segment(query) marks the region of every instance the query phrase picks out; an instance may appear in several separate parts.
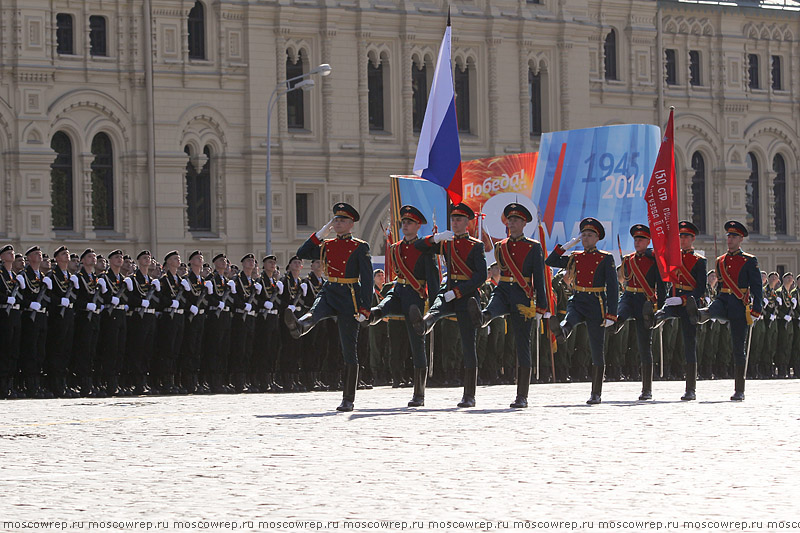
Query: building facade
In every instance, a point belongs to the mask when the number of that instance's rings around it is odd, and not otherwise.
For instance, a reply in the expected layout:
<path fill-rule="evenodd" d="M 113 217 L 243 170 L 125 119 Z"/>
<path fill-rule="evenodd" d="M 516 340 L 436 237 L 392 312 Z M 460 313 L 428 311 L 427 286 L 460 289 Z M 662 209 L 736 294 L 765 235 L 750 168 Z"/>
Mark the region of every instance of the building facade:
<path fill-rule="evenodd" d="M 329 219 L 329 206 L 338 201 L 352 203 L 363 215 L 355 231 L 371 242 L 375 256 L 382 253 L 381 223 L 388 219 L 388 175 L 410 173 L 448 6 L 447 1 L 359 0 L 4 0 L 0 6 L 0 239 L 21 246 L 64 243 L 76 249 L 152 248 L 158 258 L 173 247 L 184 253 L 200 247 L 207 255 L 222 251 L 235 258 L 247 251 L 265 252 L 265 186 L 267 103 L 276 82 L 307 73 L 322 62 L 333 66 L 331 76 L 317 77 L 311 91 L 296 90 L 279 99 L 272 115 L 272 246 L 283 263 L 300 242 Z M 670 107 L 674 105 L 681 216 L 692 218 L 704 231 L 697 245 L 710 256 L 725 219 L 745 220 L 753 233 L 746 247 L 760 257 L 763 268 L 796 271 L 800 261 L 800 196 L 800 140 L 800 3 L 789 0 L 740 0 L 737 5 L 668 0 L 465 0 L 451 3 L 457 104 L 463 159 L 537 150 L 541 132 L 623 123 L 664 124 Z"/>

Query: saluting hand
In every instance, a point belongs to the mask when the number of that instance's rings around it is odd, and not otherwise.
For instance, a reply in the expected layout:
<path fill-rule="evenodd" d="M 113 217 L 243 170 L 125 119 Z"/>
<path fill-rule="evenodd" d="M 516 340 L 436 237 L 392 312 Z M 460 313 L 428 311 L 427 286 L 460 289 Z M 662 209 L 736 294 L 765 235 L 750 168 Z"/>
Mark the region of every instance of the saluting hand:
<path fill-rule="evenodd" d="M 435 243 L 439 243 L 443 241 L 452 241 L 454 237 L 454 233 L 450 230 L 444 230 L 446 231 L 436 233 L 432 236 Z"/>
<path fill-rule="evenodd" d="M 580 237 L 575 237 L 569 241 L 562 247 L 564 250 L 568 250 L 576 245 L 580 242 Z"/>
<path fill-rule="evenodd" d="M 316 234 L 317 239 L 320 240 L 324 239 L 330 232 L 333 226 L 334 221 L 333 217 L 328 223 L 319 230 Z"/>

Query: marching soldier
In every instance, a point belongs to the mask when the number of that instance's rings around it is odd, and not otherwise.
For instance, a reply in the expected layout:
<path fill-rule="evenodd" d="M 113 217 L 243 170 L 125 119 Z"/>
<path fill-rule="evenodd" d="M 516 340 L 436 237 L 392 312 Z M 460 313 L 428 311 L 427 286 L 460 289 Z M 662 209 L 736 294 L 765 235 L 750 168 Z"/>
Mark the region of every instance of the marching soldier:
<path fill-rule="evenodd" d="M 361 217 L 355 208 L 345 203 L 339 203 L 333 206 L 334 218 L 300 247 L 297 254 L 301 258 L 310 259 L 321 258 L 328 278 L 312 307 L 311 311 L 298 320 L 292 312 L 285 312 L 284 319 L 293 337 L 298 338 L 309 331 L 321 320 L 336 316 L 345 368 L 343 399 L 337 411 L 352 411 L 358 379 L 358 365 L 357 348 L 359 323 L 369 319 L 369 309 L 373 283 L 371 260 L 368 243 L 353 237 L 351 233 L 354 224 Z M 336 233 L 336 238 L 323 240 L 332 227 Z"/>
<path fill-rule="evenodd" d="M 3 263 L 0 267 L 0 344 L 3 353 L 0 357 L 0 398 L 25 398 L 24 392 L 18 391 L 15 382 L 18 372 L 18 362 L 20 346 L 20 337 L 21 321 L 20 306 L 23 299 L 20 293 L 20 286 L 13 269 L 15 255 L 13 245 L 4 245 L 0 251 L 0 259 Z"/>
<path fill-rule="evenodd" d="M 720 293 L 710 306 L 700 310 L 701 322 L 715 317 L 722 322 L 730 322 L 730 336 L 732 353 L 735 365 L 735 392 L 731 401 L 743 401 L 744 397 L 747 356 L 745 349 L 745 337 L 749 326 L 762 315 L 762 291 L 761 278 L 756 257 L 741 251 L 742 240 L 749 235 L 745 225 L 735 221 L 727 221 L 724 226 L 727 233 L 728 252 L 716 260 L 716 270 L 722 286 Z M 752 295 L 752 309 L 750 300 Z"/>
<path fill-rule="evenodd" d="M 281 280 L 284 288 L 281 298 L 281 307 L 285 320 L 287 311 L 293 314 L 295 318 L 303 317 L 308 309 L 305 305 L 305 298 L 308 292 L 308 285 L 300 276 L 304 261 L 297 256 L 293 256 L 286 267 L 286 272 Z M 303 345 L 304 340 L 294 336 L 287 321 L 282 330 L 281 370 L 283 375 L 283 387 L 288 392 L 305 392 L 305 388 L 299 378 L 299 364 L 302 357 Z"/>
<path fill-rule="evenodd" d="M 794 308 L 792 302 L 792 297 L 794 278 L 792 273 L 788 272 L 783 274 L 782 285 L 776 292 L 776 310 L 778 327 L 777 344 L 777 348 L 775 360 L 775 364 L 777 368 L 777 374 L 779 378 L 784 378 L 788 376 L 788 366 L 791 360 L 794 334 L 794 329 L 792 312 Z"/>
<path fill-rule="evenodd" d="M 634 240 L 635 252 L 622 257 L 623 293 L 619 301 L 617 321 L 615 327 L 616 331 L 630 318 L 634 319 L 640 359 L 642 382 L 642 391 L 638 400 L 652 400 L 653 359 L 652 354 L 652 328 L 654 324 L 654 312 L 663 305 L 665 296 L 665 287 L 658 270 L 653 251 L 649 246 L 651 239 L 649 226 L 637 224 L 630 228 L 630 233 Z"/>
<path fill-rule="evenodd" d="M 213 290 L 213 282 L 204 280 L 202 273 L 204 261 L 202 251 L 194 250 L 189 257 L 189 270 L 185 278 L 190 288 L 185 293 L 187 311 L 183 337 L 181 345 L 181 357 L 179 365 L 182 388 L 189 393 L 200 392 L 199 374 L 203 350 L 204 329 L 207 309 L 207 301 Z M 182 286 L 186 289 L 182 279 Z"/>
<path fill-rule="evenodd" d="M 101 287 L 105 286 L 103 293 L 103 303 L 104 309 L 100 316 L 100 330 L 98 340 L 98 366 L 96 374 L 101 382 L 105 382 L 105 388 L 107 396 L 117 396 L 124 392 L 120 389 L 119 378 L 122 368 L 126 342 L 127 323 L 125 305 L 126 298 L 125 291 L 125 278 L 121 271 L 123 260 L 123 251 L 118 249 L 109 253 L 108 258 L 109 268 L 98 277 L 98 283 Z"/>
<path fill-rule="evenodd" d="M 254 392 L 257 388 L 250 390 L 247 383 L 247 374 L 252 358 L 257 298 L 263 289 L 262 284 L 255 280 L 253 276 L 255 268 L 255 255 L 247 252 L 241 259 L 242 268 L 234 279 L 236 286 L 232 307 L 231 332 L 231 349 L 229 359 L 229 369 L 235 392 Z"/>
<path fill-rule="evenodd" d="M 73 326 L 74 316 L 73 303 L 78 284 L 78 277 L 70 274 L 68 270 L 70 259 L 70 252 L 65 246 L 61 246 L 55 251 L 53 256 L 56 264 L 43 282 L 51 293 L 48 309 L 48 327 L 46 363 L 47 374 L 52 381 L 53 392 L 55 396 L 60 398 L 77 396 L 77 393 L 68 387 L 66 380 L 73 342 Z"/>
<path fill-rule="evenodd" d="M 665 305 L 656 315 L 656 321 L 661 322 L 670 318 L 680 318 L 683 337 L 684 353 L 686 364 L 686 383 L 685 394 L 680 398 L 685 401 L 696 400 L 697 354 L 696 342 L 697 338 L 698 303 L 702 300 L 706 290 L 707 276 L 706 277 L 707 262 L 705 258 L 695 253 L 693 246 L 699 229 L 690 221 L 679 221 L 679 235 L 681 250 L 682 263 L 677 272 L 677 282 L 673 286 L 673 296 L 666 299 Z"/>
<path fill-rule="evenodd" d="M 545 261 L 548 266 L 567 269 L 569 277 L 573 280 L 574 294 L 569 298 L 566 317 L 561 324 L 564 337 L 568 338 L 573 329 L 581 322 L 585 322 L 588 331 L 593 366 L 592 389 L 588 404 L 597 404 L 601 402 L 602 386 L 605 364 L 603 351 L 604 341 L 604 329 L 613 325 L 617 319 L 618 291 L 618 284 L 613 256 L 609 253 L 596 249 L 596 243 L 605 238 L 605 230 L 601 223 L 593 218 L 585 218 L 580 223 L 580 236 L 574 238 L 563 247 L 558 244 Z M 580 240 L 585 250 L 573 252 L 569 257 L 563 257 L 565 252 L 576 245 Z"/>
<path fill-rule="evenodd" d="M 262 392 L 282 392 L 282 387 L 275 382 L 274 374 L 276 370 L 278 361 L 278 355 L 281 351 L 281 343 L 279 317 L 279 298 L 284 289 L 283 283 L 275 278 L 277 259 L 276 255 L 266 255 L 262 261 L 263 269 L 259 278 L 259 282 L 263 287 L 259 302 L 259 306 L 255 324 L 255 340 L 253 350 L 254 371 L 258 378 L 259 387 Z"/>
<path fill-rule="evenodd" d="M 149 358 L 154 346 L 156 323 L 155 306 L 158 302 L 158 293 L 160 289 L 160 280 L 151 278 L 148 273 L 152 259 L 151 253 L 147 250 L 142 250 L 137 256 L 138 269 L 126 279 L 127 296 L 129 308 L 127 330 L 127 355 L 126 368 L 129 378 L 129 385 L 134 387 L 133 394 L 139 395 L 151 393 L 146 381 L 148 369 Z"/>
<path fill-rule="evenodd" d="M 381 320 L 371 321 L 371 326 L 368 331 L 369 343 L 370 366 L 373 373 L 373 382 L 387 382 L 391 376 L 393 389 L 401 386 L 399 376 L 392 376 L 389 354 L 390 349 L 389 328 L 388 320 Z M 385 285 L 385 272 L 381 269 L 374 269 L 373 274 L 374 285 L 371 306 L 373 311 L 388 293 L 390 286 Z"/>
<path fill-rule="evenodd" d="M 227 367 L 229 351 L 231 316 L 230 307 L 236 287 L 235 281 L 226 279 L 225 273 L 228 267 L 228 261 L 224 253 L 219 253 L 212 260 L 215 271 L 207 276 L 206 281 L 211 281 L 213 289 L 208 298 L 208 309 L 205 322 L 204 343 L 204 356 L 203 363 L 205 378 L 209 382 L 212 393 L 228 393 L 232 391 L 227 379 Z"/>
<path fill-rule="evenodd" d="M 525 236 L 524 230 L 527 223 L 532 222 L 532 215 L 525 206 L 515 203 L 506 205 L 503 213 L 510 236 L 495 244 L 495 256 L 502 271 L 498 286 L 494 291 L 487 307 L 481 313 L 481 327 L 485 327 L 495 318 L 509 314 L 516 344 L 517 374 L 517 391 L 515 400 L 509 405 L 513 408 L 525 408 L 529 405 L 527 400 L 532 370 L 531 347 L 533 323 L 538 325 L 541 318 L 550 316 L 545 285 L 544 261 L 542 248 L 539 242 Z M 535 342 L 539 342 L 537 333 Z"/>
<path fill-rule="evenodd" d="M 370 321 L 374 326 L 384 317 L 403 316 L 407 336 L 413 360 L 414 372 L 413 380 L 414 390 L 412 398 L 408 403 L 409 407 L 423 407 L 428 370 L 427 356 L 424 336 L 417 333 L 411 325 L 410 310 L 414 305 L 417 309 L 424 309 L 426 301 L 432 306 L 438 288 L 439 274 L 432 255 L 423 253 L 416 246 L 419 228 L 428 222 L 419 209 L 410 205 L 400 207 L 402 240 L 391 245 L 387 253 L 391 260 L 396 277 L 392 288 L 379 304 L 371 309 Z M 391 349 L 395 350 L 394 341 Z M 397 372 L 394 379 L 399 379 Z"/>
<path fill-rule="evenodd" d="M 765 330 L 764 348 L 763 353 L 757 368 L 757 376 L 761 377 L 772 378 L 774 374 L 773 365 L 776 355 L 778 332 L 780 325 L 777 314 L 777 292 L 781 285 L 781 276 L 775 271 L 769 273 L 767 283 L 764 287 L 763 300 L 764 307 L 762 316 L 766 326 Z"/>
<path fill-rule="evenodd" d="M 89 248 L 82 252 L 80 259 L 81 265 L 76 275 L 79 281 L 78 286 L 75 292 L 73 353 L 71 368 L 79 383 L 81 396 L 88 397 L 102 397 L 106 396 L 94 388 L 92 379 L 93 375 L 100 321 L 99 314 L 102 308 L 102 286 L 98 284 L 98 279 L 95 273 L 95 268 L 97 255 L 93 249 Z"/>
<path fill-rule="evenodd" d="M 20 284 L 22 300 L 21 336 L 29 354 L 21 360 L 21 368 L 24 379 L 27 396 L 35 398 L 53 398 L 52 394 L 42 385 L 41 378 L 44 363 L 47 334 L 47 323 L 46 306 L 49 302 L 48 291 L 43 279 L 44 275 L 41 269 L 43 258 L 41 250 L 38 246 L 33 246 L 25 252 L 28 265 L 18 274 L 17 278 Z"/>
<path fill-rule="evenodd" d="M 303 373 L 302 380 L 308 390 L 325 390 L 325 386 L 321 381 L 321 375 L 322 365 L 327 358 L 327 350 L 328 346 L 325 328 L 316 328 L 303 337 L 304 345 L 301 361 L 301 366 Z M 304 298 L 304 309 L 310 309 L 325 282 L 322 263 L 320 259 L 311 260 L 311 269 L 308 276 L 302 281 L 308 286 Z"/>
<path fill-rule="evenodd" d="M 157 359 L 154 370 L 158 375 L 161 387 L 161 392 L 165 394 L 178 394 L 180 390 L 175 381 L 179 354 L 185 327 L 186 299 L 186 294 L 191 291 L 191 286 L 188 280 L 181 279 L 178 273 L 178 268 L 181 262 L 178 250 L 172 250 L 166 254 L 164 260 L 165 272 L 160 279 L 160 290 L 158 296 L 158 307 L 160 311 L 156 335 L 156 355 Z"/>
<path fill-rule="evenodd" d="M 469 222 L 475 217 L 473 210 L 463 202 L 451 207 L 450 220 L 452 229 L 429 236 L 414 243 L 417 248 L 426 253 L 436 253 L 444 255 L 452 272 L 447 273 L 447 281 L 440 289 L 428 313 L 423 317 L 418 307 L 414 306 L 409 311 L 409 319 L 418 335 L 428 334 L 438 320 L 455 315 L 460 333 L 464 371 L 464 392 L 459 407 L 474 407 L 477 376 L 476 330 L 480 325 L 480 308 L 477 304 L 478 290 L 488 277 L 483 243 L 479 240 L 471 237 L 467 231 Z"/>

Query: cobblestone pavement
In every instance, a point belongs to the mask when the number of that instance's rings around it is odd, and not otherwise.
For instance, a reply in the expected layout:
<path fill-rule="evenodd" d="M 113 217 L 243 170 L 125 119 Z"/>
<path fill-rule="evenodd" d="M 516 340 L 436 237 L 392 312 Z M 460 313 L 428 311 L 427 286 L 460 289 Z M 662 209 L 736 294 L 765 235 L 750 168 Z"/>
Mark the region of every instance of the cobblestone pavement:
<path fill-rule="evenodd" d="M 89 529 L 89 521 L 152 521 L 156 530 L 158 520 L 169 521 L 170 530 L 310 529 L 293 521 L 321 521 L 322 529 L 338 529 L 389 530 L 403 525 L 376 521 L 405 521 L 408 529 L 437 530 L 514 528 L 514 521 L 577 521 L 578 530 L 600 530 L 599 521 L 662 520 L 663 530 L 688 530 L 683 521 L 708 521 L 720 531 L 727 520 L 764 521 L 747 530 L 767 531 L 767 520 L 798 520 L 798 497 L 800 425 L 800 380 L 748 382 L 745 403 L 728 402 L 734 384 L 730 381 L 699 381 L 697 402 L 681 402 L 682 382 L 655 382 L 655 402 L 637 402 L 639 383 L 606 383 L 601 406 L 586 406 L 590 384 L 532 385 L 528 410 L 507 409 L 516 389 L 510 386 L 479 387 L 476 409 L 455 409 L 461 389 L 428 389 L 425 408 L 405 408 L 412 390 L 384 388 L 358 392 L 354 413 L 336 413 L 340 393 L 313 393 L 20 401 L 0 401 L 0 513 L 3 531 L 23 530 L 35 524 L 28 521 L 64 520 L 69 530 Z M 628 531 L 650 531 L 631 522 L 609 528 Z M 239 521 L 217 529 L 211 521 Z M 492 521 L 487 527 L 469 523 L 478 520 Z"/>

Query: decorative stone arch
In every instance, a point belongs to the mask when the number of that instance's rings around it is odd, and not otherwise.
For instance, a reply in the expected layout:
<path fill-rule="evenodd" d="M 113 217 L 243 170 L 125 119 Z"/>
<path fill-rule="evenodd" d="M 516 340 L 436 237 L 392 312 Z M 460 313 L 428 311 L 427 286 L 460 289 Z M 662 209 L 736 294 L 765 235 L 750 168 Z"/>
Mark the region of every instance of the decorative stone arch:
<path fill-rule="evenodd" d="M 44 136 L 40 128 L 37 124 L 33 122 L 29 122 L 23 129 L 22 133 L 21 138 L 25 144 L 44 144 L 45 140 Z M 2 151 L 2 146 L 0 146 L 0 151 Z"/>
<path fill-rule="evenodd" d="M 309 63 L 306 66 L 310 67 L 311 55 L 311 45 L 306 39 L 288 39 L 286 42 L 286 50 L 288 58 L 294 63 L 296 63 L 301 54 L 304 56 Z"/>
<path fill-rule="evenodd" d="M 682 34 L 686 34 L 690 33 L 690 26 L 688 22 L 684 20 L 683 20 L 678 23 L 678 33 Z"/>
<path fill-rule="evenodd" d="M 690 136 L 690 140 L 697 136 L 703 140 L 712 151 L 712 160 L 719 163 L 722 159 L 719 147 L 723 145 L 720 136 L 716 132 L 716 128 L 704 118 L 698 115 L 692 114 L 677 114 L 675 117 L 675 135 L 676 139 L 688 135 Z M 689 146 L 689 142 L 681 144 L 684 146 Z"/>
<path fill-rule="evenodd" d="M 109 95 L 100 91 L 92 89 L 77 89 L 68 92 L 53 101 L 48 108 L 48 113 L 52 117 L 48 138 L 57 131 L 56 124 L 67 117 L 73 117 L 83 111 L 87 111 L 96 115 L 80 126 L 77 131 L 84 132 L 87 126 L 98 121 L 104 121 L 118 133 L 121 141 L 121 147 L 130 147 L 130 116 L 128 110 L 118 101 Z M 80 133 L 74 141 L 87 138 L 84 133 Z M 82 152 L 89 148 L 84 142 L 81 147 Z"/>
<path fill-rule="evenodd" d="M 767 117 L 755 121 L 744 129 L 744 139 L 748 146 L 754 142 L 758 137 L 769 136 L 782 141 L 789 146 L 793 153 L 798 153 L 797 134 L 787 123 L 779 119 L 772 117 Z"/>
<path fill-rule="evenodd" d="M 419 64 L 430 65 L 435 66 L 437 52 L 428 46 L 416 46 L 412 49 L 411 58 L 412 66 L 414 63 Z"/>
<path fill-rule="evenodd" d="M 460 69 L 463 72 L 465 68 L 469 65 L 477 67 L 478 62 L 477 57 L 477 52 L 472 48 L 463 48 L 454 52 L 453 57 L 453 61 L 456 67 Z"/>
<path fill-rule="evenodd" d="M 790 42 L 794 40 L 793 33 L 790 29 L 786 28 L 783 33 L 783 39 L 786 41 Z"/>
<path fill-rule="evenodd" d="M 676 21 L 670 18 L 666 20 L 664 32 L 667 33 L 674 34 L 678 33 L 678 26 Z"/>

